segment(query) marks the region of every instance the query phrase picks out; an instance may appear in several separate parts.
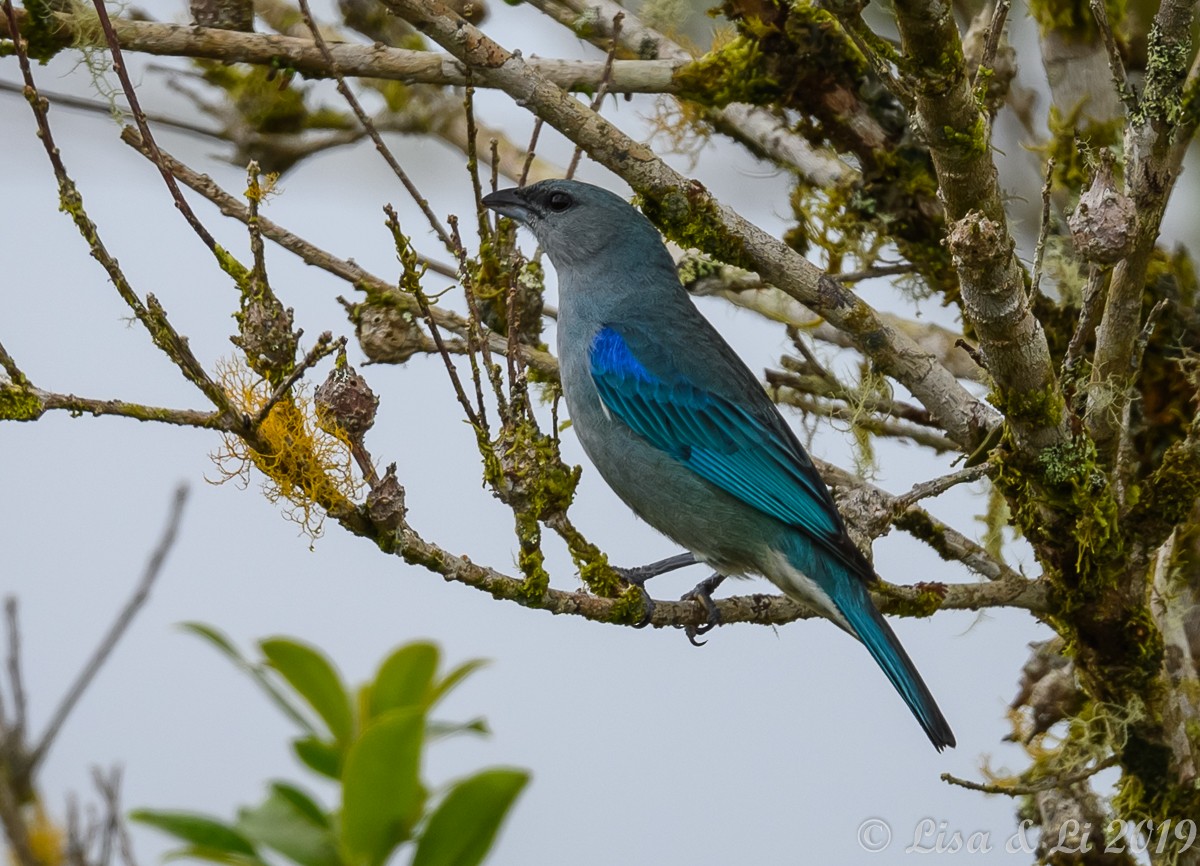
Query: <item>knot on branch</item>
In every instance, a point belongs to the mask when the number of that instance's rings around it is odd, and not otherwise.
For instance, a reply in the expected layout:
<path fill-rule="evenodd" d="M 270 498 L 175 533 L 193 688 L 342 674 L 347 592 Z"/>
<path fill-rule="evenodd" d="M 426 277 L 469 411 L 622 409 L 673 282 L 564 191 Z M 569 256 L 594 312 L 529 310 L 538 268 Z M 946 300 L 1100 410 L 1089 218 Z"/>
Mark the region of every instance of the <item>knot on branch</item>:
<path fill-rule="evenodd" d="M 945 241 L 961 274 L 976 279 L 1003 266 L 1013 254 L 1014 242 L 1002 224 L 987 218 L 981 211 L 972 210 L 951 225 Z"/>
<path fill-rule="evenodd" d="M 1117 187 L 1112 171 L 1113 157 L 1106 151 L 1102 151 L 1101 161 L 1090 186 L 1081 194 L 1077 208 L 1067 219 L 1077 251 L 1083 260 L 1103 265 L 1111 265 L 1128 255 L 1133 246 L 1136 221 L 1136 209 L 1133 201 Z"/>

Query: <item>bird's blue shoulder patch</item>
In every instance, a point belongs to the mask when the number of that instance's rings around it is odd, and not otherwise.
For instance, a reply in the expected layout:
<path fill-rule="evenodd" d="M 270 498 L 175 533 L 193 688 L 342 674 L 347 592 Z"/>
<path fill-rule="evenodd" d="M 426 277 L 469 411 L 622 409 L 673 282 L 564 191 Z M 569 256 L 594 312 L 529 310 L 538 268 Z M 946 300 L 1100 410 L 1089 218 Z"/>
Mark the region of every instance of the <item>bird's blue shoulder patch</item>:
<path fill-rule="evenodd" d="M 642 382 L 651 383 L 657 381 L 636 357 L 620 333 L 611 327 L 605 326 L 599 330 L 593 339 L 589 352 L 589 359 L 593 375 L 612 376 L 634 379 Z"/>

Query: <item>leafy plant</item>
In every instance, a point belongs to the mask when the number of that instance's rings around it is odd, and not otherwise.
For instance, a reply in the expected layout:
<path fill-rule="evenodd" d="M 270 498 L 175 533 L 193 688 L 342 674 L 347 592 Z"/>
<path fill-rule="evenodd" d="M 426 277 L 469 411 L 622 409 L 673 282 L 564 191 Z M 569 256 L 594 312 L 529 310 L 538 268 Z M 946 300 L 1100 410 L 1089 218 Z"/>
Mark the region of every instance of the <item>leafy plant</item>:
<path fill-rule="evenodd" d="M 293 783 L 273 780 L 262 803 L 239 809 L 233 822 L 182 811 L 137 810 L 129 817 L 172 835 L 186 844 L 169 855 L 240 866 L 268 866 L 266 850 L 301 866 L 381 866 L 404 848 L 412 866 L 474 866 L 485 859 L 505 818 L 530 776 L 525 770 L 494 767 L 456 781 L 434 794 L 421 777 L 422 754 L 431 738 L 458 733 L 487 734 L 483 719 L 455 725 L 429 719 L 435 705 L 483 663 L 469 660 L 439 677 L 440 652 L 432 642 L 415 642 L 399 647 L 382 662 L 373 680 L 351 693 L 332 662 L 315 647 L 287 637 L 260 641 L 261 660 L 248 660 L 226 636 L 206 625 L 190 623 L 184 627 L 208 641 L 246 673 L 301 731 L 291 742 L 298 760 L 311 771 L 336 782 L 340 788 L 341 808 L 325 809 L 317 799 Z"/>

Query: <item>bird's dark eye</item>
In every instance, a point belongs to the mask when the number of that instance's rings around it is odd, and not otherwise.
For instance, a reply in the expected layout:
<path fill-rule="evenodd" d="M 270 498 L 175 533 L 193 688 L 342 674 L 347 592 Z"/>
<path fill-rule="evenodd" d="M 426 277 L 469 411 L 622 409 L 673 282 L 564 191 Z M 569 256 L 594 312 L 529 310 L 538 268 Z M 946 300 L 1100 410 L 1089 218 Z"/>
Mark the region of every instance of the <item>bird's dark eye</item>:
<path fill-rule="evenodd" d="M 573 203 L 573 199 L 567 192 L 557 191 L 550 194 L 547 200 L 547 204 L 550 209 L 555 212 L 562 212 L 569 208 Z"/>

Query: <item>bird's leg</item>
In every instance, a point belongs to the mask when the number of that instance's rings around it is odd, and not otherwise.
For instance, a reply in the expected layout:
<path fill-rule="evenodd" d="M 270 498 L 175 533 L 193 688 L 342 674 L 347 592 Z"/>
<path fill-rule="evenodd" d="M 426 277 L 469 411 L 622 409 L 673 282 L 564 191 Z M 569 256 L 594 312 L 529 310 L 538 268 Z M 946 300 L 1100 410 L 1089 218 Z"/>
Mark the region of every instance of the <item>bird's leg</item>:
<path fill-rule="evenodd" d="M 694 555 L 690 552 L 683 552 L 646 565 L 630 568 L 613 567 L 620 577 L 630 583 L 643 587 L 646 581 L 659 575 L 697 563 Z"/>
<path fill-rule="evenodd" d="M 706 613 L 706 623 L 699 626 L 685 626 L 685 633 L 690 643 L 695 646 L 703 646 L 707 641 L 698 641 L 697 637 L 706 633 L 722 623 L 720 612 L 713 598 L 712 594 L 725 579 L 727 575 L 715 573 L 680 598 L 681 601 L 692 600 L 699 603 Z"/>
<path fill-rule="evenodd" d="M 696 560 L 692 552 L 684 552 L 643 566 L 628 568 L 613 567 L 618 575 L 627 582 L 639 587 L 642 593 L 644 609 L 644 617 L 634 628 L 642 628 L 650 624 L 655 606 L 654 602 L 645 588 L 645 582 L 652 578 L 667 572 L 694 564 Z"/>

